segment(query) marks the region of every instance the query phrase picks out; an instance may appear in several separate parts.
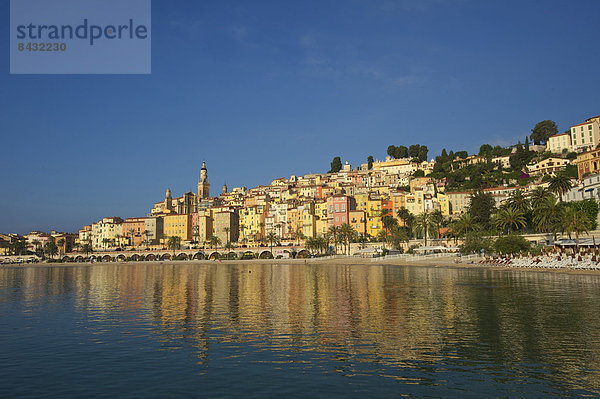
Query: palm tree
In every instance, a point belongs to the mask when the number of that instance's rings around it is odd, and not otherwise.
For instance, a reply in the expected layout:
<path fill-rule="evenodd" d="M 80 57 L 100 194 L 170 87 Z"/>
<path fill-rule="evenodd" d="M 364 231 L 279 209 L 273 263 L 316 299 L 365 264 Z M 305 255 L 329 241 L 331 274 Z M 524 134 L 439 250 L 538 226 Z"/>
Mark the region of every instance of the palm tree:
<path fill-rule="evenodd" d="M 579 249 L 579 233 L 587 233 L 591 227 L 591 223 L 588 216 L 582 208 L 573 206 L 569 206 L 564 209 L 562 224 L 565 232 L 570 235 L 574 231 L 576 238 L 576 246 L 577 252 Z"/>
<path fill-rule="evenodd" d="M 40 252 L 41 246 L 41 241 L 36 239 L 37 240 L 33 240 L 32 243 L 34 246 L 34 250 L 36 253 L 36 254 Z"/>
<path fill-rule="evenodd" d="M 62 255 L 64 253 L 64 249 L 66 249 L 64 245 L 65 243 L 65 239 L 63 238 L 61 238 L 57 241 L 59 253 L 60 254 Z"/>
<path fill-rule="evenodd" d="M 218 245 L 222 244 L 221 243 L 221 239 L 215 235 L 211 235 L 213 236 L 209 237 L 209 241 L 211 248 L 217 248 L 218 251 Z"/>
<path fill-rule="evenodd" d="M 520 213 L 526 214 L 530 207 L 529 200 L 523 193 L 520 189 L 512 193 L 506 202 L 506 206 L 512 207 L 516 210 L 522 212 Z"/>
<path fill-rule="evenodd" d="M 175 256 L 175 250 L 180 249 L 181 245 L 181 237 L 177 236 L 172 236 L 168 238 L 167 243 L 167 248 L 173 250 L 173 256 Z"/>
<path fill-rule="evenodd" d="M 401 207 L 397 212 L 397 215 L 403 223 L 409 230 L 410 236 L 412 236 L 414 225 L 415 217 L 405 207 Z"/>
<path fill-rule="evenodd" d="M 330 234 L 333 240 L 334 244 L 334 250 L 337 254 L 337 241 L 338 243 L 337 237 L 339 230 L 339 228 L 333 225 L 329 227 L 328 231 Z"/>
<path fill-rule="evenodd" d="M 339 231 L 345 242 L 345 246 L 347 251 L 348 256 L 350 253 L 350 243 L 356 235 L 356 231 L 354 229 L 350 224 L 346 223 L 345 223 L 340 226 L 340 227 Z"/>
<path fill-rule="evenodd" d="M 247 240 L 246 233 L 245 235 L 245 230 L 246 226 L 242 223 L 239 224 L 239 228 L 241 235 L 240 233 L 240 238 L 237 240 L 241 239 L 242 242 L 246 240 Z"/>
<path fill-rule="evenodd" d="M 230 242 L 230 227 L 224 227 L 223 230 L 225 231 L 227 239 L 226 242 Z"/>
<path fill-rule="evenodd" d="M 135 231 L 134 229 L 130 229 L 126 232 L 128 232 L 130 237 L 131 237 L 130 245 L 133 247 L 134 247 L 134 243 Z"/>
<path fill-rule="evenodd" d="M 149 230 L 144 230 L 143 234 L 144 238 L 144 242 L 147 247 L 149 244 L 149 239 L 148 239 L 151 233 L 151 231 Z"/>
<path fill-rule="evenodd" d="M 561 222 L 563 217 L 564 203 L 560 203 L 554 195 L 550 194 L 533 209 L 533 222 L 537 231 L 544 232 L 553 233 L 554 239 L 556 239 L 556 234 L 561 228 Z"/>
<path fill-rule="evenodd" d="M 431 214 L 431 225 L 434 229 L 436 238 L 440 238 L 440 228 L 443 226 L 444 222 L 444 217 L 441 211 L 439 210 L 434 210 Z"/>
<path fill-rule="evenodd" d="M 526 223 L 524 212 L 512 206 L 508 206 L 499 210 L 495 216 L 494 222 L 497 228 L 502 231 L 508 228 L 508 233 L 512 235 L 513 227 L 517 229 L 520 228 L 525 227 Z"/>
<path fill-rule="evenodd" d="M 383 236 L 384 242 L 387 241 L 387 237 L 394 227 L 398 225 L 398 220 L 389 214 L 389 210 L 388 209 L 384 209 L 381 213 L 381 217 L 383 228 L 384 226 L 383 232 Z M 385 243 L 384 246 L 385 248 Z"/>
<path fill-rule="evenodd" d="M 546 188 L 542 187 L 537 187 L 530 195 L 529 197 L 530 201 L 530 205 L 533 210 L 537 208 L 546 201 L 547 198 L 551 196 L 551 194 Z"/>
<path fill-rule="evenodd" d="M 456 231 L 459 237 L 467 234 L 476 230 L 477 230 L 477 224 L 473 217 L 468 213 L 466 213 L 461 215 L 459 219 L 456 220 L 453 227 Z"/>
<path fill-rule="evenodd" d="M 266 236 L 265 238 L 270 245 L 270 250 L 271 254 L 273 257 L 274 259 L 274 256 L 272 252 L 273 243 L 277 242 L 279 241 L 279 237 L 272 231 L 270 231 Z"/>
<path fill-rule="evenodd" d="M 44 252 L 50 256 L 51 258 L 55 258 L 53 257 L 58 254 L 58 248 L 56 244 L 52 241 L 48 241 L 45 245 L 44 248 Z"/>
<path fill-rule="evenodd" d="M 91 244 L 87 243 L 83 244 L 80 249 L 81 251 L 81 252 L 85 253 L 86 257 L 90 252 L 94 252 L 93 251 Z"/>
<path fill-rule="evenodd" d="M 304 240 L 306 238 L 302 230 L 303 229 L 299 227 L 296 231 L 295 233 L 295 237 L 298 241 L 298 245 L 300 245 L 300 241 Z"/>
<path fill-rule="evenodd" d="M 550 180 L 549 189 L 552 192 L 559 195 L 559 201 L 562 202 L 562 196 L 568 192 L 572 187 L 571 179 L 563 173 L 559 173 Z"/>
<path fill-rule="evenodd" d="M 427 235 L 432 223 L 431 214 L 426 211 L 416 216 L 415 221 L 417 231 L 423 234 L 424 240 L 424 246 L 427 246 Z"/>
<path fill-rule="evenodd" d="M 107 238 L 103 238 L 102 240 L 102 244 L 103 243 L 105 248 L 107 248 L 109 245 L 111 241 L 111 240 Z"/>
<path fill-rule="evenodd" d="M 227 249 L 227 259 L 231 258 L 230 257 L 230 252 L 233 251 L 234 247 L 232 243 L 228 241 L 225 246 L 225 249 Z"/>

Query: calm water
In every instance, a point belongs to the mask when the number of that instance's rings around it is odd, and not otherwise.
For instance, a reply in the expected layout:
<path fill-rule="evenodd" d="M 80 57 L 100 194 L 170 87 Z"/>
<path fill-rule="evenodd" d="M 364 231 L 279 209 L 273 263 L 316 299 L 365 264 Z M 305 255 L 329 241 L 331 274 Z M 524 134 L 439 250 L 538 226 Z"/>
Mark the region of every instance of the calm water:
<path fill-rule="evenodd" d="M 0 397 L 187 397 L 192 396 L 295 397 L 370 396 L 487 397 L 600 396 L 600 277 L 560 274 L 387 266 L 241 265 L 223 263 L 212 265 L 101 265 L 74 267 L 0 268 Z"/>

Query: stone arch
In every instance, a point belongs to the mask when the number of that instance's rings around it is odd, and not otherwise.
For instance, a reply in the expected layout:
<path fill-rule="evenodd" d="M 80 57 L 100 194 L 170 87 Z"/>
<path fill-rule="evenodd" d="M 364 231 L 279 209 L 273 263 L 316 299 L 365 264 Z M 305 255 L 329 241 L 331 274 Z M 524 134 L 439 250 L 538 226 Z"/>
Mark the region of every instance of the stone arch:
<path fill-rule="evenodd" d="M 192 259 L 197 260 L 201 260 L 205 259 L 204 253 L 202 252 L 198 252 L 193 255 Z"/>
<path fill-rule="evenodd" d="M 65 256 L 60 260 L 63 262 L 71 262 L 72 260 L 73 259 L 69 256 Z"/>
<path fill-rule="evenodd" d="M 220 255 L 219 252 L 215 251 L 211 253 L 210 254 L 208 258 L 210 260 L 212 260 L 219 259 Z"/>
<path fill-rule="evenodd" d="M 157 258 L 157 256 L 153 254 L 148 254 L 147 256 L 146 254 L 145 260 L 148 261 L 155 261 Z"/>
<path fill-rule="evenodd" d="M 171 260 L 171 255 L 169 253 L 165 253 L 160 256 L 160 260 L 163 261 Z"/>
<path fill-rule="evenodd" d="M 84 261 L 84 257 L 81 255 L 79 255 L 75 257 L 75 262 L 82 262 Z"/>
<path fill-rule="evenodd" d="M 104 262 L 109 262 L 113 261 L 113 258 L 109 255 L 104 255 L 103 257 L 102 255 L 101 261 Z"/>
<path fill-rule="evenodd" d="M 246 251 L 241 254 L 241 259 L 245 260 L 246 259 L 253 259 L 255 258 L 255 254 L 251 251 Z"/>
<path fill-rule="evenodd" d="M 124 254 L 120 254 L 114 259 L 117 261 L 121 261 L 121 262 L 126 260 L 126 258 Z"/>
<path fill-rule="evenodd" d="M 274 257 L 270 250 L 263 250 L 259 255 L 259 259 L 273 259 Z"/>
<path fill-rule="evenodd" d="M 188 260 L 189 258 L 188 254 L 186 253 L 181 253 L 177 255 L 177 258 L 180 260 Z"/>
<path fill-rule="evenodd" d="M 140 255 L 136 254 L 134 254 L 131 256 L 131 260 L 134 261 L 139 261 L 141 259 Z"/>
<path fill-rule="evenodd" d="M 306 249 L 303 249 L 297 252 L 299 253 L 296 254 L 296 258 L 308 258 L 310 254 L 309 253 Z"/>
<path fill-rule="evenodd" d="M 232 251 L 231 251 L 227 253 L 227 259 L 236 259 L 238 258 L 238 254 L 236 252 Z"/>

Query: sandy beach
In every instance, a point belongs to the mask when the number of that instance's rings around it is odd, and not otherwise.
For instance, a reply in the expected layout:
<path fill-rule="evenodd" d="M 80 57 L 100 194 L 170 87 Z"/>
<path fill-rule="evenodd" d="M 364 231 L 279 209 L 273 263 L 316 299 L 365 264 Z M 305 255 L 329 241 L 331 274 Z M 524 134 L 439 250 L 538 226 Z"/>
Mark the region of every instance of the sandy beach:
<path fill-rule="evenodd" d="M 551 268 L 514 267 L 506 265 L 480 264 L 478 259 L 471 260 L 455 263 L 455 257 L 427 259 L 416 261 L 408 261 L 400 259 L 387 259 L 375 262 L 368 258 L 340 257 L 342 258 L 308 259 L 282 259 L 226 260 L 221 261 L 207 260 L 165 261 L 131 261 L 88 263 L 49 263 L 13 264 L 3 264 L 2 267 L 68 267 L 97 266 L 118 264 L 123 265 L 132 265 L 147 264 L 152 265 L 173 264 L 190 265 L 211 264 L 284 265 L 336 265 L 363 266 L 367 265 L 376 266 L 406 266 L 417 267 L 467 269 L 482 269 L 500 271 L 519 271 L 553 273 L 588 275 L 600 275 L 600 270 L 592 270 L 569 268 Z"/>

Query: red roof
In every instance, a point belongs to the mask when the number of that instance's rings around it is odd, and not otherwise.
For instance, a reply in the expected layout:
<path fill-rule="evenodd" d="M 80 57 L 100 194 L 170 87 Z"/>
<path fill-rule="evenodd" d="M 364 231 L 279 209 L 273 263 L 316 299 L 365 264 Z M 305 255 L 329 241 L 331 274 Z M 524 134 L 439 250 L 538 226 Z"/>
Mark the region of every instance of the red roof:
<path fill-rule="evenodd" d="M 583 125 L 587 125 L 591 123 L 592 122 L 583 122 L 585 123 L 581 123 L 576 125 L 571 126 L 571 127 L 575 127 Z"/>

